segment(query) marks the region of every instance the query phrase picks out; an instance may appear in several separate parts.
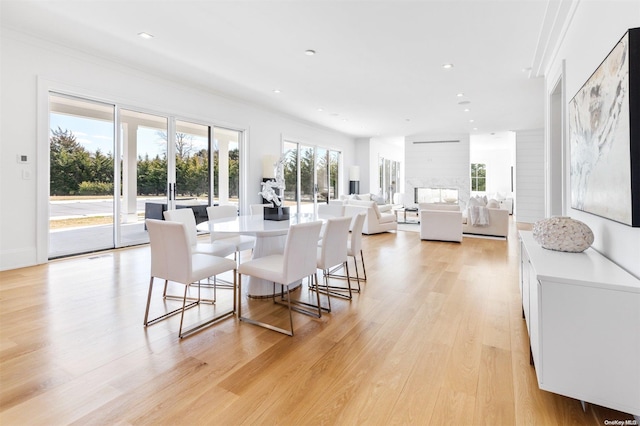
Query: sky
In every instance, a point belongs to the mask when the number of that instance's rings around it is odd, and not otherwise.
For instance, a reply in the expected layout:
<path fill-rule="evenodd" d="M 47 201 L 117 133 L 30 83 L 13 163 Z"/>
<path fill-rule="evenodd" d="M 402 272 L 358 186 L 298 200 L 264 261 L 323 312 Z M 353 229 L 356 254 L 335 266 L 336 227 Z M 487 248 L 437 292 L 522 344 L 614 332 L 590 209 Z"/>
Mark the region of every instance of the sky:
<path fill-rule="evenodd" d="M 50 116 L 50 131 L 59 127 L 63 130 L 71 130 L 77 141 L 89 152 L 94 153 L 99 149 L 103 154 L 114 153 L 114 146 L 113 123 L 111 122 L 75 116 L 51 113 Z M 161 158 L 166 152 L 166 142 L 162 137 L 158 135 L 156 129 L 146 128 L 142 127 L 138 129 L 138 156 L 144 157 L 147 153 L 150 158 L 154 158 L 158 154 Z M 194 151 L 198 151 L 203 148 L 207 149 L 207 141 L 205 137 L 193 136 Z"/>

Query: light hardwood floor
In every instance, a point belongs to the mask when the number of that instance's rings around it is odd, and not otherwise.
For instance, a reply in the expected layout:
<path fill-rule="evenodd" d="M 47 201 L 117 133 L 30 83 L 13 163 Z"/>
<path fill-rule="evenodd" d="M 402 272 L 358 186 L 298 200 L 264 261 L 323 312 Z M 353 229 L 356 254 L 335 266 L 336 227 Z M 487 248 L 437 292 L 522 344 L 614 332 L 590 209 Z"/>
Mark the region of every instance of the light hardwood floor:
<path fill-rule="evenodd" d="M 295 337 L 288 337 L 231 318 L 183 340 L 177 339 L 178 316 L 144 329 L 142 322 L 148 284 L 149 250 L 146 246 L 62 260 L 43 265 L 0 273 L 0 425 L 57 424 L 288 424 L 543 425 L 566 424 L 603 425 L 605 420 L 633 419 L 628 415 L 592 405 L 584 413 L 578 401 L 539 390 L 529 359 L 528 339 L 520 305 L 516 227 L 512 223 L 509 241 L 465 237 L 461 244 L 419 241 L 419 233 L 402 231 L 363 238 L 368 281 L 352 301 L 332 299 L 333 312 L 318 320 L 294 313 Z M 273 321 L 286 319 L 285 311 L 266 300 L 244 300 L 244 309 Z M 190 310 L 185 322 L 210 314 L 211 305 Z M 219 290 L 221 310 L 230 302 L 230 290 Z M 160 298 L 154 298 L 154 312 L 163 308 Z"/>

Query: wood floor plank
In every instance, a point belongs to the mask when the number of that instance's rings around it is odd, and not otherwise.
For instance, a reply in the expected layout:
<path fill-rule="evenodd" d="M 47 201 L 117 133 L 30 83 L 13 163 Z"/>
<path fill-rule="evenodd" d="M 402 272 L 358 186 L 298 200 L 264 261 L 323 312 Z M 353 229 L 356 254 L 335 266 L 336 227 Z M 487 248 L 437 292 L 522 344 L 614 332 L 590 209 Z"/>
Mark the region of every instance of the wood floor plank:
<path fill-rule="evenodd" d="M 480 371 L 475 402 L 474 418 L 474 424 L 499 425 L 516 424 L 511 355 L 510 351 L 490 346 L 483 345 L 482 352 L 482 367 Z"/>
<path fill-rule="evenodd" d="M 435 425 L 443 425 L 447 424 L 462 425 L 471 423 L 471 414 L 474 410 L 475 402 L 475 396 L 453 390 L 446 387 L 441 387 L 436 403 L 437 409 L 434 410 L 429 423 Z"/>
<path fill-rule="evenodd" d="M 632 416 L 590 404 L 584 413 L 578 401 L 540 390 L 529 357 L 528 338 L 518 286 L 518 259 L 517 228 L 527 226 L 511 223 L 508 240 L 464 237 L 461 244 L 419 240 L 419 232 L 401 231 L 363 237 L 363 246 L 368 279 L 352 300 L 332 299 L 332 312 L 317 319 L 294 313 L 295 336 L 291 338 L 230 317 L 185 339 L 177 338 L 178 315 L 148 327 L 142 325 L 149 278 L 149 246 L 144 246 L 58 260 L 32 267 L 0 272 L 0 423 L 4 426 L 82 424 L 191 424 L 381 424 L 547 425 L 564 424 L 602 425 L 605 420 L 631 420 Z M 266 300 L 243 299 L 243 306 L 252 316 L 288 323 L 287 310 Z M 220 290 L 217 306 L 203 305 L 186 312 L 185 324 L 193 324 L 230 305 L 230 291 Z M 154 297 L 152 311 L 161 312 L 171 304 Z M 308 290 L 302 287 L 295 295 L 309 298 Z"/>
<path fill-rule="evenodd" d="M 442 296 L 432 291 L 432 297 L 428 297 L 415 314 L 411 318 L 386 357 L 372 371 L 357 393 L 353 396 L 348 408 L 341 417 L 344 424 L 375 424 L 381 421 L 392 410 L 412 373 L 413 369 L 408 367 L 415 366 L 422 359 L 424 348 L 430 343 L 427 337 L 427 331 L 435 324 L 438 312 L 442 305 L 439 300 Z"/>

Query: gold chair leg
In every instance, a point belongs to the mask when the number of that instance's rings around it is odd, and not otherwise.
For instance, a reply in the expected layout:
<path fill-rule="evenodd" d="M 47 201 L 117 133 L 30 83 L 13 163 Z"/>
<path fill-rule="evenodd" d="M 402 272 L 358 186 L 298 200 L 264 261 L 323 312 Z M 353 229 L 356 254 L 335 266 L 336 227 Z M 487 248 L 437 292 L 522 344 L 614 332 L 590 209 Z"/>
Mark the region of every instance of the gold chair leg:
<path fill-rule="evenodd" d="M 329 269 L 323 270 L 323 278 L 325 285 L 325 289 L 321 290 L 327 293 L 328 297 L 330 295 L 346 299 L 351 300 L 353 296 L 353 292 L 359 292 L 359 288 L 354 290 L 351 285 L 349 270 L 347 260 L 343 264 L 338 266 L 333 269 L 333 271 Z M 337 286 L 333 286 L 329 285 L 329 278 L 347 279 L 347 287 Z M 344 267 L 346 275 L 338 275 L 331 273 Z M 344 292 L 348 292 L 348 295 L 344 294 Z"/>
<path fill-rule="evenodd" d="M 179 337 L 181 338 L 183 337 L 182 333 L 182 329 L 184 317 L 185 308 L 187 299 L 187 291 L 189 286 L 185 285 L 183 304 L 180 322 L 179 331 Z M 198 286 L 198 294 L 200 291 L 200 286 Z"/>
<path fill-rule="evenodd" d="M 363 252 L 364 251 L 360 250 L 361 257 L 363 270 L 364 274 L 364 281 L 366 281 L 367 280 L 365 264 L 364 261 Z"/>
<path fill-rule="evenodd" d="M 361 292 L 359 272 L 358 271 L 357 264 L 357 260 L 355 256 L 353 258 L 356 271 L 356 281 L 357 287 L 354 291 L 358 293 L 360 293 Z M 349 283 L 349 287 L 351 288 L 351 283 L 350 279 L 351 279 L 349 271 L 348 261 L 348 257 L 346 262 L 345 260 L 345 268 L 347 279 Z"/>
<path fill-rule="evenodd" d="M 237 269 L 234 269 L 233 272 L 233 312 L 235 313 L 239 312 L 237 310 L 238 303 L 237 297 Z"/>
<path fill-rule="evenodd" d="M 292 308 L 295 311 L 304 314 L 312 316 L 317 318 L 321 318 L 322 311 L 331 312 L 330 299 L 327 307 L 322 306 L 319 295 L 317 293 L 317 304 L 308 303 L 300 300 L 291 300 Z M 313 284 L 313 278 L 311 278 L 311 282 L 308 283 L 308 287 L 309 289 L 318 293 L 317 277 L 318 276 L 314 274 L 309 277 L 316 277 L 316 285 Z M 280 303 L 285 301 L 284 297 L 284 293 L 281 293 L 281 302 L 278 302 L 274 297 L 274 303 L 280 304 L 284 306 L 286 304 Z"/>
<path fill-rule="evenodd" d="M 290 336 L 294 336 L 293 325 L 292 309 L 291 304 L 291 299 L 288 285 L 286 285 L 288 308 L 290 323 L 290 328 L 291 332 Z"/>
<path fill-rule="evenodd" d="M 147 305 L 145 311 L 144 323 L 143 323 L 145 327 L 156 323 L 167 318 L 177 314 L 184 310 L 188 309 L 195 306 L 199 304 L 199 300 L 192 298 L 187 298 L 185 299 L 194 301 L 186 305 L 185 305 L 183 300 L 183 308 L 178 308 L 150 320 L 148 318 L 149 311 L 153 285 L 154 281 L 154 277 L 151 277 L 147 301 Z M 166 298 L 172 299 L 176 297 L 174 296 L 167 295 L 163 298 L 168 299 Z M 166 292 L 167 282 L 169 281 L 165 280 L 164 287 L 164 292 Z M 189 286 L 185 286 L 186 289 Z"/>
<path fill-rule="evenodd" d="M 179 335 L 180 338 L 184 338 L 204 328 L 225 318 L 234 315 L 236 312 L 236 299 L 235 286 L 233 296 L 234 300 L 232 309 L 224 312 L 216 316 L 211 319 L 195 325 L 188 329 L 182 332 L 182 317 L 181 320 Z M 235 269 L 234 271 L 234 286 L 235 284 Z M 186 297 L 185 301 L 189 299 Z M 185 290 L 185 296 L 186 294 L 186 288 Z M 187 288 L 189 286 L 184 286 Z"/>
<path fill-rule="evenodd" d="M 152 288 L 154 280 L 154 279 L 153 275 L 150 279 L 148 294 L 147 302 L 145 312 L 144 320 L 143 324 L 146 326 L 148 322 L 148 316 L 150 307 L 150 303 L 152 292 Z M 165 287 L 166 289 L 166 285 L 165 283 Z M 166 284 L 166 279 L 165 282 Z"/>
<path fill-rule="evenodd" d="M 289 309 L 290 323 L 291 330 L 283 329 L 264 322 L 259 321 L 246 317 L 242 316 L 241 302 L 242 294 L 241 290 L 242 286 L 242 274 L 238 273 L 238 289 L 240 293 L 240 300 L 238 306 L 238 317 L 240 321 L 249 323 L 255 325 L 278 332 L 289 336 L 293 336 L 293 322 L 292 318 L 291 309 Z M 275 301 L 275 285 L 274 287 L 273 295 Z M 287 288 L 287 294 L 288 292 L 288 286 Z"/>

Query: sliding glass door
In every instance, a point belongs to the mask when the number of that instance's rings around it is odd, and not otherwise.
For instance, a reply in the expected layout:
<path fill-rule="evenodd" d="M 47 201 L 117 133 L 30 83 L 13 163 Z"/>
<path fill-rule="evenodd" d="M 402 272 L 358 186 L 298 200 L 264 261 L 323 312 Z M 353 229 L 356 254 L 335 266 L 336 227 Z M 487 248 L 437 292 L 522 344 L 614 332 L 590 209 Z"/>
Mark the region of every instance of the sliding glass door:
<path fill-rule="evenodd" d="M 224 204 L 239 204 L 240 189 L 240 149 L 244 135 L 242 131 L 238 130 L 219 127 L 212 127 L 213 139 L 213 174 L 213 198 L 215 203 Z"/>
<path fill-rule="evenodd" d="M 383 197 L 386 203 L 393 203 L 394 194 L 399 191 L 400 175 L 400 162 L 380 157 L 379 160 L 379 182 L 382 194 Z"/>
<path fill-rule="evenodd" d="M 300 195 L 299 187 L 298 144 L 296 143 L 285 141 L 283 145 L 284 167 L 283 166 L 285 183 L 284 198 L 284 204 L 289 207 L 291 213 L 296 213 L 298 210 L 298 203 Z"/>
<path fill-rule="evenodd" d="M 283 147 L 283 153 L 285 157 L 285 205 L 289 206 L 291 212 L 312 213 L 317 210 L 317 203 L 328 203 L 330 199 L 336 199 L 339 195 L 339 177 L 338 173 L 340 157 L 340 152 L 321 147 L 305 145 L 300 143 L 285 141 Z"/>
<path fill-rule="evenodd" d="M 194 209 L 197 221 L 206 220 L 206 206 L 218 203 L 238 203 L 240 191 L 240 151 L 244 135 L 243 131 L 212 126 L 136 110 L 50 92 L 49 101 L 50 136 L 49 258 L 78 254 L 149 242 L 144 223 L 145 218 L 162 219 L 164 210 L 184 207 Z"/>
<path fill-rule="evenodd" d="M 313 213 L 316 201 L 317 187 L 315 180 L 315 162 L 314 147 L 303 145 L 299 145 L 298 151 L 299 155 L 299 159 L 298 168 L 300 176 L 300 188 L 299 186 L 300 194 L 297 211 L 304 213 Z"/>
<path fill-rule="evenodd" d="M 49 117 L 50 130 L 49 137 L 49 258 L 53 258 L 78 253 L 89 252 L 114 247 L 114 181 L 115 135 L 114 131 L 115 115 L 115 105 L 97 102 L 51 93 L 49 97 L 50 112 Z"/>
<path fill-rule="evenodd" d="M 119 227 L 116 231 L 116 247 L 125 246 L 149 242 L 144 223 L 145 217 L 162 219 L 162 211 L 169 207 L 168 188 L 172 188 L 175 181 L 175 175 L 168 172 L 174 162 L 170 160 L 168 136 L 169 121 L 167 117 L 126 109 L 119 109 L 119 143 L 121 160 L 119 173 L 120 183 Z"/>
<path fill-rule="evenodd" d="M 175 143 L 175 181 L 176 203 L 209 205 L 211 200 L 210 193 L 211 180 L 209 147 L 210 127 L 205 125 L 180 120 L 176 120 Z"/>

